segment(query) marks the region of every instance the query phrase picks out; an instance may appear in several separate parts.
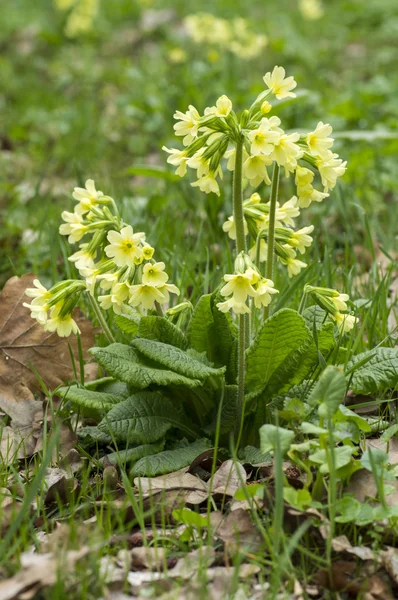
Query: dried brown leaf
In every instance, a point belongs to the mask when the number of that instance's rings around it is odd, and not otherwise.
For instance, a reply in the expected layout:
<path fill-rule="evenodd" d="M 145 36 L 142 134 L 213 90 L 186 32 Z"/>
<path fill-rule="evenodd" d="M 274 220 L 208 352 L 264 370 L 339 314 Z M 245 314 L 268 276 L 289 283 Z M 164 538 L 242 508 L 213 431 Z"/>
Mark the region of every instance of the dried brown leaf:
<path fill-rule="evenodd" d="M 29 300 L 25 295 L 26 288 L 33 286 L 34 275 L 26 274 L 19 278 L 14 277 L 7 281 L 0 296 L 0 390 L 2 397 L 11 400 L 26 400 L 33 397 L 30 392 L 40 390 L 40 385 L 31 367 L 35 368 L 49 389 L 54 389 L 66 381 L 73 379 L 74 374 L 69 351 L 69 343 L 78 365 L 78 355 L 77 340 L 74 336 L 69 338 L 60 338 L 57 334 L 44 331 L 43 327 L 31 318 L 29 310 L 22 305 Z M 74 315 L 80 329 L 84 357 L 88 358 L 87 351 L 94 343 L 94 336 L 92 324 L 88 320 L 78 315 Z"/>
<path fill-rule="evenodd" d="M 161 490 L 183 490 L 186 492 L 185 501 L 189 504 L 199 504 L 208 498 L 208 487 L 206 483 L 197 477 L 188 473 L 186 468 L 169 474 L 151 478 L 146 478 L 142 477 L 134 479 L 134 483 L 147 497 Z"/>
<path fill-rule="evenodd" d="M 232 460 L 226 460 L 215 473 L 211 481 L 210 485 L 213 494 L 227 495 L 233 497 L 237 490 L 240 489 L 246 480 L 247 476 L 245 469 L 240 463 L 235 462 Z"/>
<path fill-rule="evenodd" d="M 147 569 L 154 571 L 162 570 L 166 561 L 167 555 L 167 550 L 164 548 L 147 547 L 144 546 L 135 548 L 130 551 L 131 563 L 131 567 L 138 570 Z"/>
<path fill-rule="evenodd" d="M 224 518 L 219 525 L 214 533 L 219 538 L 232 549 L 253 552 L 257 551 L 262 546 L 262 537 L 256 528 L 253 524 L 247 511 L 243 509 L 237 509 Z M 211 524 L 215 524 L 215 520 L 211 519 Z"/>

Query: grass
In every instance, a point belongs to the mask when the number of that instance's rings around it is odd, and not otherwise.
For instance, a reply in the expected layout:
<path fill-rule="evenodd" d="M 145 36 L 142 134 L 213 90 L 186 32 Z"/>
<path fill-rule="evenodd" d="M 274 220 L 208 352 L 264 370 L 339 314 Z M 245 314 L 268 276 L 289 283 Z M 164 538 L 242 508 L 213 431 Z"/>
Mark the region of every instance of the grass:
<path fill-rule="evenodd" d="M 390 289 L 396 277 L 397 204 L 398 175 L 396 167 L 398 110 L 396 102 L 398 83 L 395 66 L 398 14 L 396 4 L 388 0 L 362 3 L 340 0 L 324 3 L 325 15 L 317 22 L 305 20 L 294 0 L 283 0 L 270 6 L 256 0 L 248 6 L 223 0 L 201 3 L 200 8 L 226 18 L 245 16 L 257 33 L 265 33 L 270 41 L 265 52 L 247 62 L 215 44 L 196 45 L 182 34 L 182 18 L 199 10 L 196 2 L 102 2 L 91 30 L 73 40 L 65 36 L 66 14 L 48 1 L 17 0 L 7 7 L 7 18 L 0 22 L 0 78 L 3 87 L 0 103 L 6 123 L 0 138 L 0 285 L 10 277 L 33 271 L 49 284 L 74 274 L 63 241 L 55 233 L 62 210 L 72 209 L 71 189 L 94 177 L 99 188 L 117 198 L 124 219 L 138 230 L 144 229 L 170 269 L 170 275 L 193 305 L 202 294 L 214 290 L 233 262 L 233 250 L 226 237 L 220 238 L 221 223 L 232 213 L 228 184 L 220 197 L 204 196 L 186 180 L 177 180 L 167 168 L 161 145 L 172 145 L 172 114 L 192 103 L 202 109 L 226 92 L 240 108 L 259 91 L 262 74 L 278 63 L 294 74 L 304 92 L 296 103 L 281 103 L 275 110 L 291 128 L 314 128 L 319 119 L 332 124 L 339 135 L 338 153 L 349 161 L 348 173 L 329 200 L 311 208 L 306 215 L 319 233 L 302 276 L 290 282 L 280 270 L 274 278 L 280 293 L 274 309 L 300 306 L 302 284 L 345 288 L 362 320 L 349 349 L 359 353 L 381 345 L 394 347 L 398 334 L 390 325 L 397 310 Z M 169 571 L 187 552 L 213 544 L 210 516 L 217 506 L 211 498 L 202 513 L 208 517 L 208 533 L 194 527 L 185 540 L 176 528 L 166 528 L 170 518 L 170 496 L 143 498 L 125 467 L 104 471 L 93 449 L 77 444 L 84 463 L 73 495 L 61 488 L 55 502 L 45 504 L 44 475 L 59 441 L 56 427 L 44 440 L 43 450 L 29 461 L 0 465 L 0 521 L 4 529 L 0 549 L 0 577 L 6 578 L 20 572 L 20 556 L 33 547 L 90 548 L 72 575 L 66 577 L 60 564 L 54 586 L 40 590 L 37 597 L 89 599 L 101 597 L 107 589 L 101 559 L 140 544 L 149 548 L 167 548 L 164 570 Z M 259 581 L 269 582 L 271 599 L 284 589 L 288 598 L 296 581 L 310 585 L 319 569 L 331 569 L 336 556 L 332 542 L 335 535 L 346 535 L 354 546 L 366 545 L 380 555 L 390 532 L 377 523 L 368 531 L 352 522 L 335 522 L 337 502 L 344 492 L 334 481 L 334 453 L 330 452 L 331 475 L 323 514 L 333 523 L 324 540 L 312 519 L 291 516 L 283 503 L 282 457 L 276 450 L 274 476 L 265 507 L 259 510 L 245 487 L 254 527 L 261 537 L 260 551 L 224 552 L 222 542 L 214 541 L 217 564 L 231 563 L 230 596 L 245 588 L 250 598 L 252 581 L 238 579 L 242 561 L 260 566 Z M 396 421 L 396 388 L 356 406 L 377 405 L 376 417 L 393 425 Z M 59 405 L 45 389 L 52 421 L 78 426 L 69 405 Z M 209 597 L 206 569 L 203 564 L 194 569 L 198 598 Z M 293 181 L 284 180 L 279 195 L 287 200 L 293 193 Z M 177 47 L 186 53 L 181 62 L 172 62 L 170 55 Z M 188 582 L 169 584 L 176 598 L 179 584 L 186 595 Z M 160 595 L 166 584 L 152 583 L 150 593 Z M 156 23 L 156 11 L 173 9 Z M 208 476 L 218 468 L 215 452 Z M 81 379 L 82 364 L 75 364 L 77 381 Z M 10 496 L 14 506 L 12 514 L 5 505 Z M 263 474 L 252 474 L 253 484 Z"/>

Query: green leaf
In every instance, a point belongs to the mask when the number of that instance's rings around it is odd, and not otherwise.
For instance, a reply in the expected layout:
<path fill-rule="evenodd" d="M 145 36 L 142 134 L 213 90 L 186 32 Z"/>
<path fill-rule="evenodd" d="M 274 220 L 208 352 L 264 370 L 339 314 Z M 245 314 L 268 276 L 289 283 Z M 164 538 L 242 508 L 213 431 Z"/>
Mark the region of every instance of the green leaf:
<path fill-rule="evenodd" d="M 380 476 L 384 470 L 387 470 L 389 461 L 389 455 L 384 451 L 378 448 L 373 448 L 365 451 L 360 460 L 362 466 L 369 471 L 374 472 L 374 475 Z"/>
<path fill-rule="evenodd" d="M 318 426 L 312 423 L 308 422 L 302 422 L 300 426 L 300 430 L 304 433 L 308 435 L 315 435 L 319 436 L 320 435 L 327 434 L 328 430 L 324 428 Z"/>
<path fill-rule="evenodd" d="M 311 495 L 308 490 L 302 489 L 297 490 L 291 487 L 284 487 L 283 492 L 283 497 L 286 502 L 297 509 L 301 511 L 305 510 L 309 506 L 312 501 Z"/>
<path fill-rule="evenodd" d="M 176 509 L 172 511 L 172 515 L 175 521 L 184 524 L 184 525 L 194 527 L 198 529 L 206 528 L 208 525 L 208 519 L 204 516 L 185 507 L 181 509 Z"/>
<path fill-rule="evenodd" d="M 211 442 L 206 439 L 201 439 L 183 448 L 176 448 L 178 449 L 164 451 L 154 455 L 140 459 L 133 468 L 132 472 L 134 476 L 146 476 L 151 477 L 176 471 L 190 465 L 194 459 L 208 449 L 212 448 Z"/>
<path fill-rule="evenodd" d="M 146 339 L 140 338 L 133 340 L 132 344 L 137 350 L 148 359 L 152 360 L 185 377 L 195 379 L 204 380 L 212 376 L 219 377 L 225 372 L 225 367 L 216 369 L 207 365 L 202 362 L 197 360 L 179 348 L 164 343 Z"/>
<path fill-rule="evenodd" d="M 185 432 L 192 437 L 196 437 L 199 433 L 195 425 L 187 423 L 187 418 L 181 409 L 173 404 L 170 400 L 159 392 L 152 392 L 144 391 L 133 395 L 113 408 L 97 427 L 101 430 L 112 435 L 118 440 L 127 441 L 134 444 L 142 444 L 155 442 L 161 438 L 171 427 L 175 427 Z"/>
<path fill-rule="evenodd" d="M 345 396 L 346 388 L 346 383 L 344 374 L 339 368 L 332 366 L 328 366 L 321 375 L 315 387 L 312 391 L 307 400 L 308 404 L 314 406 L 319 405 L 318 414 L 324 418 L 331 417 L 337 410 Z"/>
<path fill-rule="evenodd" d="M 326 451 L 324 448 L 315 452 L 309 456 L 309 460 L 314 463 L 321 465 L 319 469 L 321 473 L 325 474 L 330 472 L 330 466 L 332 466 L 332 460 L 330 456 L 331 450 Z M 342 467 L 343 467 L 351 462 L 353 450 L 355 449 L 349 446 L 343 446 L 334 448 L 334 467 L 336 471 Z M 330 464 L 329 466 L 328 457 L 330 457 Z"/>
<path fill-rule="evenodd" d="M 229 434 L 236 424 L 236 411 L 237 393 L 238 389 L 236 385 L 228 385 L 224 387 L 224 392 L 223 403 L 221 411 L 220 434 Z M 206 433 L 214 433 L 216 429 L 217 423 L 218 407 L 217 405 L 211 425 L 206 429 Z"/>
<path fill-rule="evenodd" d="M 351 387 L 356 394 L 371 394 L 383 391 L 389 388 L 395 388 L 398 384 L 398 348 L 379 347 L 374 350 L 362 353 L 354 357 L 347 365 L 347 370 L 352 370 L 356 364 L 362 362 L 368 355 L 375 354 L 370 360 L 353 372 L 351 383 Z"/>
<path fill-rule="evenodd" d="M 281 378 L 286 361 L 298 361 L 301 350 L 309 343 L 310 335 L 303 318 L 295 311 L 288 309 L 282 309 L 263 324 L 254 341 L 247 351 L 247 366 L 245 383 L 250 397 L 260 394 L 266 387 L 277 370 L 281 369 L 277 377 L 278 384 Z M 279 386 L 274 385 L 274 390 Z"/>
<path fill-rule="evenodd" d="M 346 496 L 337 501 L 336 506 L 336 511 L 338 515 L 335 519 L 337 522 L 346 523 L 351 521 L 355 521 L 361 510 L 361 506 L 360 502 L 351 496 Z"/>
<path fill-rule="evenodd" d="M 182 331 L 170 321 L 164 317 L 154 316 L 146 316 L 141 318 L 139 324 L 138 333 L 141 338 L 162 342 L 179 348 L 184 350 L 188 347 L 188 342 Z"/>
<path fill-rule="evenodd" d="M 394 424 L 387 429 L 385 430 L 380 439 L 384 442 L 389 442 L 391 438 L 397 434 L 398 432 L 398 424 Z"/>
<path fill-rule="evenodd" d="M 198 302 L 193 313 L 189 326 L 188 337 L 189 345 L 196 350 L 201 353 L 205 352 L 209 360 L 217 366 L 227 366 L 227 373 L 226 375 L 227 383 L 234 384 L 236 381 L 236 348 L 237 348 L 236 329 L 229 315 L 224 313 L 220 312 L 216 306 L 216 300 L 217 294 L 208 294 L 201 297 Z"/>
<path fill-rule="evenodd" d="M 250 465 L 255 466 L 263 463 L 272 462 L 272 457 L 269 452 L 265 453 L 259 449 L 253 446 L 247 446 L 239 451 L 239 460 L 243 463 L 252 464 Z"/>
<path fill-rule="evenodd" d="M 144 457 L 155 454 L 163 450 L 164 444 L 164 440 L 160 440 L 159 442 L 152 444 L 145 444 L 137 446 L 133 448 L 122 449 L 117 452 L 113 452 L 100 459 L 100 463 L 109 462 L 114 465 L 119 465 L 123 466 L 128 463 L 135 462 Z"/>
<path fill-rule="evenodd" d="M 308 328 L 312 331 L 315 323 L 316 329 L 320 329 L 325 323 L 326 311 L 321 308 L 317 305 L 314 305 L 307 308 L 303 311 L 303 317 Z"/>
<path fill-rule="evenodd" d="M 126 315 L 116 315 L 114 320 L 116 325 L 125 333 L 133 337 L 137 334 L 139 325 L 136 319 L 130 316 Z"/>
<path fill-rule="evenodd" d="M 265 424 L 260 429 L 260 448 L 263 453 L 267 453 L 272 451 L 275 453 L 279 438 L 279 446 L 281 454 L 284 455 L 289 449 L 294 437 L 294 432 L 271 424 Z"/>
<path fill-rule="evenodd" d="M 252 483 L 251 484 L 239 489 L 235 492 L 234 499 L 238 501 L 245 501 L 248 497 L 253 498 L 257 497 L 258 498 L 263 499 L 264 496 L 265 484 Z"/>
<path fill-rule="evenodd" d="M 62 387 L 57 390 L 56 394 L 66 400 L 71 401 L 74 406 L 79 406 L 87 409 L 99 411 L 107 411 L 124 399 L 120 396 L 115 394 L 98 392 L 85 389 L 76 385 L 73 385 L 68 387 Z"/>
<path fill-rule="evenodd" d="M 122 381 L 142 390 L 153 384 L 164 386 L 171 384 L 193 388 L 202 385 L 202 380 L 189 378 L 181 375 L 173 371 L 147 361 L 142 357 L 132 348 L 126 345 L 118 343 L 114 343 L 104 348 L 96 347 L 91 349 L 90 351 L 101 366 L 105 368 L 108 372 Z"/>
<path fill-rule="evenodd" d="M 77 435 L 79 439 L 83 444 L 87 445 L 106 444 L 106 445 L 112 443 L 112 438 L 107 434 L 99 430 L 97 426 L 87 426 L 77 430 Z"/>
<path fill-rule="evenodd" d="M 336 414 L 334 418 L 335 422 L 339 422 L 343 420 L 354 422 L 361 431 L 367 432 L 371 432 L 371 425 L 362 417 L 354 412 L 343 405 L 339 405 L 339 410 Z M 397 428 L 398 431 L 398 425 Z"/>

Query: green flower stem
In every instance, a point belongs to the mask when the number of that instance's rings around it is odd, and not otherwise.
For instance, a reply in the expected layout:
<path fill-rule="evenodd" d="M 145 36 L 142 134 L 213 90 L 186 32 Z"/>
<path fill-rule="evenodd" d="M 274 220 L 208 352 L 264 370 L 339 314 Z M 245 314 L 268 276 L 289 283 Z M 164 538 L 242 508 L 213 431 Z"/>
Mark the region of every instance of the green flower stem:
<path fill-rule="evenodd" d="M 244 228 L 243 198 L 242 191 L 242 174 L 243 152 L 243 139 L 236 143 L 236 149 L 235 166 L 233 180 L 233 213 L 236 232 L 236 249 L 238 255 L 242 251 L 246 252 L 246 240 Z M 237 413 L 238 417 L 236 425 L 236 432 L 240 441 L 244 417 L 244 390 L 245 368 L 245 350 L 249 343 L 249 339 L 250 333 L 249 329 L 250 325 L 248 315 L 239 315 L 238 348 L 238 355 L 237 359 L 238 363 L 238 383 L 237 406 Z"/>
<path fill-rule="evenodd" d="M 90 303 L 96 316 L 107 339 L 109 343 L 115 343 L 116 341 L 109 327 L 95 298 L 89 293 L 88 295 Z"/>
<path fill-rule="evenodd" d="M 273 280 L 273 266 L 274 260 L 275 238 L 275 222 L 277 202 L 278 197 L 279 179 L 280 169 L 279 165 L 275 162 L 274 165 L 271 191 L 269 217 L 268 231 L 267 244 L 268 242 L 267 252 L 266 275 L 267 279 Z M 264 307 L 264 317 L 266 320 L 269 316 L 269 306 Z"/>

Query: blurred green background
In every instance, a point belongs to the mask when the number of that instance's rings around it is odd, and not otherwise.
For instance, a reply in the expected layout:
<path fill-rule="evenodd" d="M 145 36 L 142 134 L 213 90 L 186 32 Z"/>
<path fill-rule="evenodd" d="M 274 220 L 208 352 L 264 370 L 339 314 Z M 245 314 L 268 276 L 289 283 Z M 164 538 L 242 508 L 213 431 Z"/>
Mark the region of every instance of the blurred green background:
<path fill-rule="evenodd" d="M 186 293 L 196 295 L 219 281 L 220 271 L 230 260 L 230 242 L 222 236 L 221 224 L 231 212 L 229 183 L 220 197 L 203 195 L 168 169 L 161 145 L 178 146 L 173 136 L 173 112 L 193 103 L 201 112 L 225 92 L 233 100 L 235 109 L 246 107 L 263 87 L 262 76 L 277 63 L 298 81 L 298 99 L 275 106 L 285 129 L 314 129 L 319 120 L 332 123 L 338 139 L 337 152 L 349 162 L 347 174 L 328 200 L 303 212 L 303 224 L 314 223 L 319 234 L 310 259 L 323 265 L 333 250 L 338 270 L 365 272 L 381 248 L 393 253 L 397 238 L 398 152 L 397 130 L 398 118 L 398 3 L 394 0 L 253 0 L 249 2 L 225 0 L 195 2 L 191 0 L 14 0 L 3 3 L 0 24 L 0 104 L 2 124 L 0 135 L 0 285 L 12 275 L 32 270 L 51 281 L 69 273 L 64 246 L 57 233 L 61 210 L 73 208 L 72 189 L 92 177 L 100 190 L 114 196 L 121 204 L 124 217 L 138 229 L 145 229 L 152 244 L 158 246 L 157 257 L 172 261 L 175 277 Z M 292 181 L 286 180 L 281 189 L 285 200 L 294 193 Z M 325 283 L 333 277 L 327 268 L 322 272 Z M 174 252 L 177 245 L 183 247 L 183 255 Z"/>

